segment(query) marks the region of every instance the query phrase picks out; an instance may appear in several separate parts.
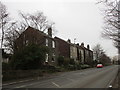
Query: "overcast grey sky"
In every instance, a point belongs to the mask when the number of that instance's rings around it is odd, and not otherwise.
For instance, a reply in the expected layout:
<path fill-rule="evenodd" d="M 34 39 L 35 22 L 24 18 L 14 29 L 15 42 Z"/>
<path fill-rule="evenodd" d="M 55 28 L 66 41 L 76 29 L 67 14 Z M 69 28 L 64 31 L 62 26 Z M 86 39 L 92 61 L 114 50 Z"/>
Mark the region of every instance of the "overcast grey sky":
<path fill-rule="evenodd" d="M 117 50 L 113 45 L 112 41 L 110 40 L 103 39 L 101 36 L 102 29 L 103 23 L 103 17 L 98 7 L 99 6 L 95 4 L 96 0 L 3 0 L 2 3 L 4 3 L 8 9 L 8 11 L 13 19 L 18 19 L 18 11 L 22 11 L 26 13 L 33 13 L 37 11 L 42 11 L 47 18 L 51 21 L 55 22 L 55 27 L 58 32 L 57 32 L 56 36 L 57 36 L 65 40 L 69 39 L 67 38 L 71 39 L 72 42 L 74 42 L 74 38 L 76 38 L 76 43 L 80 43 L 84 42 L 84 43 L 86 47 L 88 43 L 90 45 L 91 49 L 98 43 L 102 45 L 103 49 L 106 51 L 107 55 L 113 57 L 111 56 L 117 55 Z"/>

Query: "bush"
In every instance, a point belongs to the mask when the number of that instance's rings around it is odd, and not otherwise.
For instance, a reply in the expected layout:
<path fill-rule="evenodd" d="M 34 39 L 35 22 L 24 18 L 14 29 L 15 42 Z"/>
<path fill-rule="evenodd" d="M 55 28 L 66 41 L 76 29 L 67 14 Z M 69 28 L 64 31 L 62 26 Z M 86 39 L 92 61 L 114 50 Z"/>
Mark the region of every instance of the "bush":
<path fill-rule="evenodd" d="M 77 70 L 80 70 L 81 69 L 81 65 L 79 64 L 75 65 L 77 66 Z"/>
<path fill-rule="evenodd" d="M 64 57 L 63 56 L 59 56 L 57 60 L 58 60 L 58 65 L 61 66 L 64 64 Z"/>
<path fill-rule="evenodd" d="M 9 63 L 6 63 L 2 62 L 2 70 L 7 70 L 12 68 L 10 66 Z"/>
<path fill-rule="evenodd" d="M 10 62 L 13 68 L 13 69 L 18 70 L 24 70 L 37 69 L 41 67 L 45 59 L 46 55 L 46 53 L 50 52 L 48 51 L 50 50 L 46 47 L 41 46 L 41 47 L 37 45 L 36 45 L 33 44 L 29 45 L 25 47 L 24 46 L 24 50 L 20 50 L 16 52 L 15 53 L 13 56 L 13 58 L 11 62 Z"/>
<path fill-rule="evenodd" d="M 81 65 L 81 69 L 91 68 L 90 67 L 90 66 L 86 64 L 82 64 L 84 65 Z"/>
<path fill-rule="evenodd" d="M 70 63 L 71 65 L 75 65 L 75 63 L 74 59 L 70 59 Z"/>
<path fill-rule="evenodd" d="M 70 63 L 70 59 L 69 58 L 65 58 L 64 61 L 64 66 L 68 66 Z"/>
<path fill-rule="evenodd" d="M 76 69 L 75 65 L 73 65 L 69 64 L 67 68 L 69 70 L 75 70 Z"/>
<path fill-rule="evenodd" d="M 3 75 L 3 81 L 13 80 L 26 78 L 33 77 L 43 76 L 42 72 L 40 71 L 42 70 L 4 70 L 2 71 Z"/>

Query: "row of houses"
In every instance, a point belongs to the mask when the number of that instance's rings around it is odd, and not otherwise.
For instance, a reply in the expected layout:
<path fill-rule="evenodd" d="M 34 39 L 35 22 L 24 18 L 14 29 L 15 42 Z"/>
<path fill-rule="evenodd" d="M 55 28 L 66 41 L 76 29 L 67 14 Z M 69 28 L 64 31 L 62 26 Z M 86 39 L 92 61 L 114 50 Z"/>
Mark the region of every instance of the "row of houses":
<path fill-rule="evenodd" d="M 79 44 L 71 43 L 70 39 L 69 39 L 66 41 L 58 37 L 54 37 L 53 39 L 52 34 L 52 29 L 50 28 L 48 28 L 48 30 L 47 34 L 42 32 L 42 31 L 36 29 L 31 27 L 29 27 L 18 37 L 20 38 L 17 38 L 14 44 L 14 50 L 15 52 L 20 50 L 25 46 L 26 46 L 31 43 L 33 43 L 41 46 L 44 45 L 42 46 L 47 46 L 50 50 L 51 53 L 46 53 L 46 58 L 45 62 L 47 62 L 49 64 L 55 65 L 59 62 L 57 62 L 57 58 L 61 56 L 68 59 L 72 59 L 76 62 L 78 63 L 82 63 L 91 64 L 91 63 L 93 59 L 93 52 L 94 51 L 90 50 L 90 46 L 88 44 L 86 48 L 84 45 L 84 43 Z"/>

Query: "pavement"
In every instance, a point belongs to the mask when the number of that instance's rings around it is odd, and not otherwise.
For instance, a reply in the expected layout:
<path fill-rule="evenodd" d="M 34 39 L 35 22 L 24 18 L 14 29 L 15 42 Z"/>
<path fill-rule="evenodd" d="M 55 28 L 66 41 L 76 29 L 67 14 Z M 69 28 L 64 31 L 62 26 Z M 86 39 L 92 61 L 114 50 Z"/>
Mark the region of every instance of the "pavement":
<path fill-rule="evenodd" d="M 120 65 L 119 67 L 118 72 L 116 77 L 112 83 L 112 87 L 115 88 L 119 88 L 119 90 L 120 90 Z"/>
<path fill-rule="evenodd" d="M 5 90 L 9 90 L 19 88 L 28 88 L 26 89 L 33 88 L 108 88 L 111 83 L 112 83 L 116 76 L 118 71 L 118 65 L 111 65 L 113 66 L 109 66 L 101 68 L 91 68 L 83 70 L 80 70 L 68 72 L 64 72 L 52 75 L 51 76 L 42 78 L 40 77 L 36 79 L 28 81 L 22 81 L 18 83 L 9 84 L 5 83 L 4 82 L 3 87 Z"/>

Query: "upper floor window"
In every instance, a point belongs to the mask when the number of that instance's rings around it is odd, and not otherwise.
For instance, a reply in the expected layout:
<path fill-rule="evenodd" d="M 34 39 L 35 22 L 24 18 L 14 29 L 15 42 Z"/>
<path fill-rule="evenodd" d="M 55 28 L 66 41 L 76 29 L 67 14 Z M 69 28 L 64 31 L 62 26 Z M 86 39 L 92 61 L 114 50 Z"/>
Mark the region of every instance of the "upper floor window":
<path fill-rule="evenodd" d="M 46 39 L 46 46 L 48 46 L 48 39 Z"/>
<path fill-rule="evenodd" d="M 28 44 L 28 40 L 26 40 L 26 47 Z"/>
<path fill-rule="evenodd" d="M 55 48 L 55 41 L 52 41 L 52 47 Z"/>

